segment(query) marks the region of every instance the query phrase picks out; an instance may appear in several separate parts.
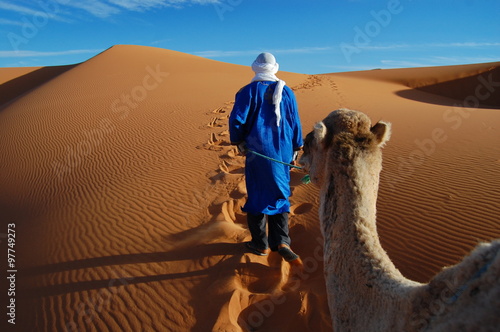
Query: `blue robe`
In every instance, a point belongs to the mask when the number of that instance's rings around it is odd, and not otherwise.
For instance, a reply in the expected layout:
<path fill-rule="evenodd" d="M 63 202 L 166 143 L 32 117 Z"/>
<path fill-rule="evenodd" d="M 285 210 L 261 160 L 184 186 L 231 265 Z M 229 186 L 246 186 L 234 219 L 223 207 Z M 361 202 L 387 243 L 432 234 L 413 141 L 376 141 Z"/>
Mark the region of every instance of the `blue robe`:
<path fill-rule="evenodd" d="M 275 105 L 271 104 L 276 82 L 266 81 L 256 81 L 245 86 L 236 94 L 234 106 L 229 118 L 230 141 L 234 144 L 245 142 L 248 149 L 287 163 L 292 162 L 294 150 L 298 150 L 303 145 L 302 132 L 296 100 L 293 92 L 289 87 L 284 86 L 280 105 L 281 111 L 280 127 L 276 122 Z M 290 167 L 250 153 L 246 154 L 245 175 L 248 198 L 246 203 L 242 210 L 249 213 L 256 214 L 262 213 L 272 215 L 289 212 L 290 208 L 289 196 L 291 195 L 290 184 Z"/>

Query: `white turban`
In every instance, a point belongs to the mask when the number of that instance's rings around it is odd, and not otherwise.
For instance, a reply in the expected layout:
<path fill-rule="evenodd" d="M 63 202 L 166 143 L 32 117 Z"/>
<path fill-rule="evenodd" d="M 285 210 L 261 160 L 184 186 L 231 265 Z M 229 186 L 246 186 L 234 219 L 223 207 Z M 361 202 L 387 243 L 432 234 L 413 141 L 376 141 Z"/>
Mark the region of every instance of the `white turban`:
<path fill-rule="evenodd" d="M 253 77 L 252 82 L 257 81 L 276 81 L 278 82 L 275 88 L 273 96 L 273 103 L 275 106 L 275 112 L 277 119 L 277 126 L 279 126 L 281 117 L 280 104 L 282 98 L 282 94 L 283 88 L 286 83 L 275 75 L 279 69 L 279 65 L 276 61 L 274 56 L 269 53 L 261 53 L 252 64 L 252 70 L 257 74 Z"/>

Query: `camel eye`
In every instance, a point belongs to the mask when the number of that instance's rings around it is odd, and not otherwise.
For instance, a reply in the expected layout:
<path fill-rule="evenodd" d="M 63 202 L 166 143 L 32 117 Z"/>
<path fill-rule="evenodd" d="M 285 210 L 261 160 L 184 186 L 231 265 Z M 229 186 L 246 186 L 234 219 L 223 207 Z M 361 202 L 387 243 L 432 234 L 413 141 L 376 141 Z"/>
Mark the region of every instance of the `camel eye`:
<path fill-rule="evenodd" d="M 357 136 L 359 137 L 355 137 L 355 141 L 358 143 L 364 143 L 367 139 L 368 138 L 361 136 L 362 137 Z"/>
<path fill-rule="evenodd" d="M 312 132 L 308 134 L 304 140 L 304 146 L 303 148 L 304 154 L 308 154 L 310 152 L 312 143 L 314 142 L 314 133 Z"/>

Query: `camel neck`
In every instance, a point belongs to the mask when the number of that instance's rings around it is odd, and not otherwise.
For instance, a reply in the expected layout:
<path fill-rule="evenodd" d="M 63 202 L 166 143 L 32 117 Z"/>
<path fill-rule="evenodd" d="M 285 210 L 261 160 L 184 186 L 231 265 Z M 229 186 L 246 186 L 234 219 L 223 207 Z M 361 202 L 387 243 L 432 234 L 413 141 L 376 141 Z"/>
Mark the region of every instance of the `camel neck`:
<path fill-rule="evenodd" d="M 332 164 L 328 169 L 333 170 L 328 181 L 321 190 L 321 203 L 320 214 L 322 230 L 325 238 L 325 270 L 327 289 L 342 290 L 336 293 L 332 304 L 336 311 L 356 307 L 364 312 L 376 313 L 380 310 L 376 298 L 391 298 L 395 300 L 393 305 L 395 310 L 400 311 L 398 300 L 413 283 L 406 280 L 396 268 L 382 247 L 379 240 L 376 227 L 376 204 L 381 166 L 381 154 L 365 155 L 358 155 L 350 163 L 343 163 L 335 158 L 330 159 Z M 369 301 L 366 297 L 372 297 L 374 301 Z"/>
<path fill-rule="evenodd" d="M 334 158 L 332 167 L 328 167 L 332 171 L 329 179 L 321 191 L 322 199 L 322 223 L 325 239 L 335 241 L 336 245 L 349 246 L 371 257 L 382 259 L 386 258 L 385 252 L 381 248 L 376 228 L 376 207 L 381 161 L 377 158 L 369 158 L 357 155 L 351 163 L 343 164 Z M 349 239 L 344 235 L 349 233 Z"/>

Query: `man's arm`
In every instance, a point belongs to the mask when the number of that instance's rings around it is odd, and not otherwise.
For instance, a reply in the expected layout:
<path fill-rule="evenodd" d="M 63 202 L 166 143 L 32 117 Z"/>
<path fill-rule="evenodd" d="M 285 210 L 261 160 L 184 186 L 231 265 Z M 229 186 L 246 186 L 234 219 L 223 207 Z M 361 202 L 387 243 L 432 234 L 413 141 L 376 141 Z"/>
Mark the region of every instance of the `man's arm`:
<path fill-rule="evenodd" d="M 247 134 L 247 121 L 250 110 L 251 103 L 250 98 L 249 90 L 246 86 L 236 93 L 235 102 L 231 113 L 229 119 L 229 126 L 230 138 L 231 144 L 235 145 L 239 145 L 244 142 Z"/>
<path fill-rule="evenodd" d="M 293 141 L 292 143 L 294 152 L 295 151 L 300 151 L 302 148 L 303 144 L 303 140 L 301 123 L 298 111 L 298 107 L 295 96 L 292 90 L 290 89 L 289 91 L 292 109 L 293 119 L 294 119 L 293 128 Z"/>

